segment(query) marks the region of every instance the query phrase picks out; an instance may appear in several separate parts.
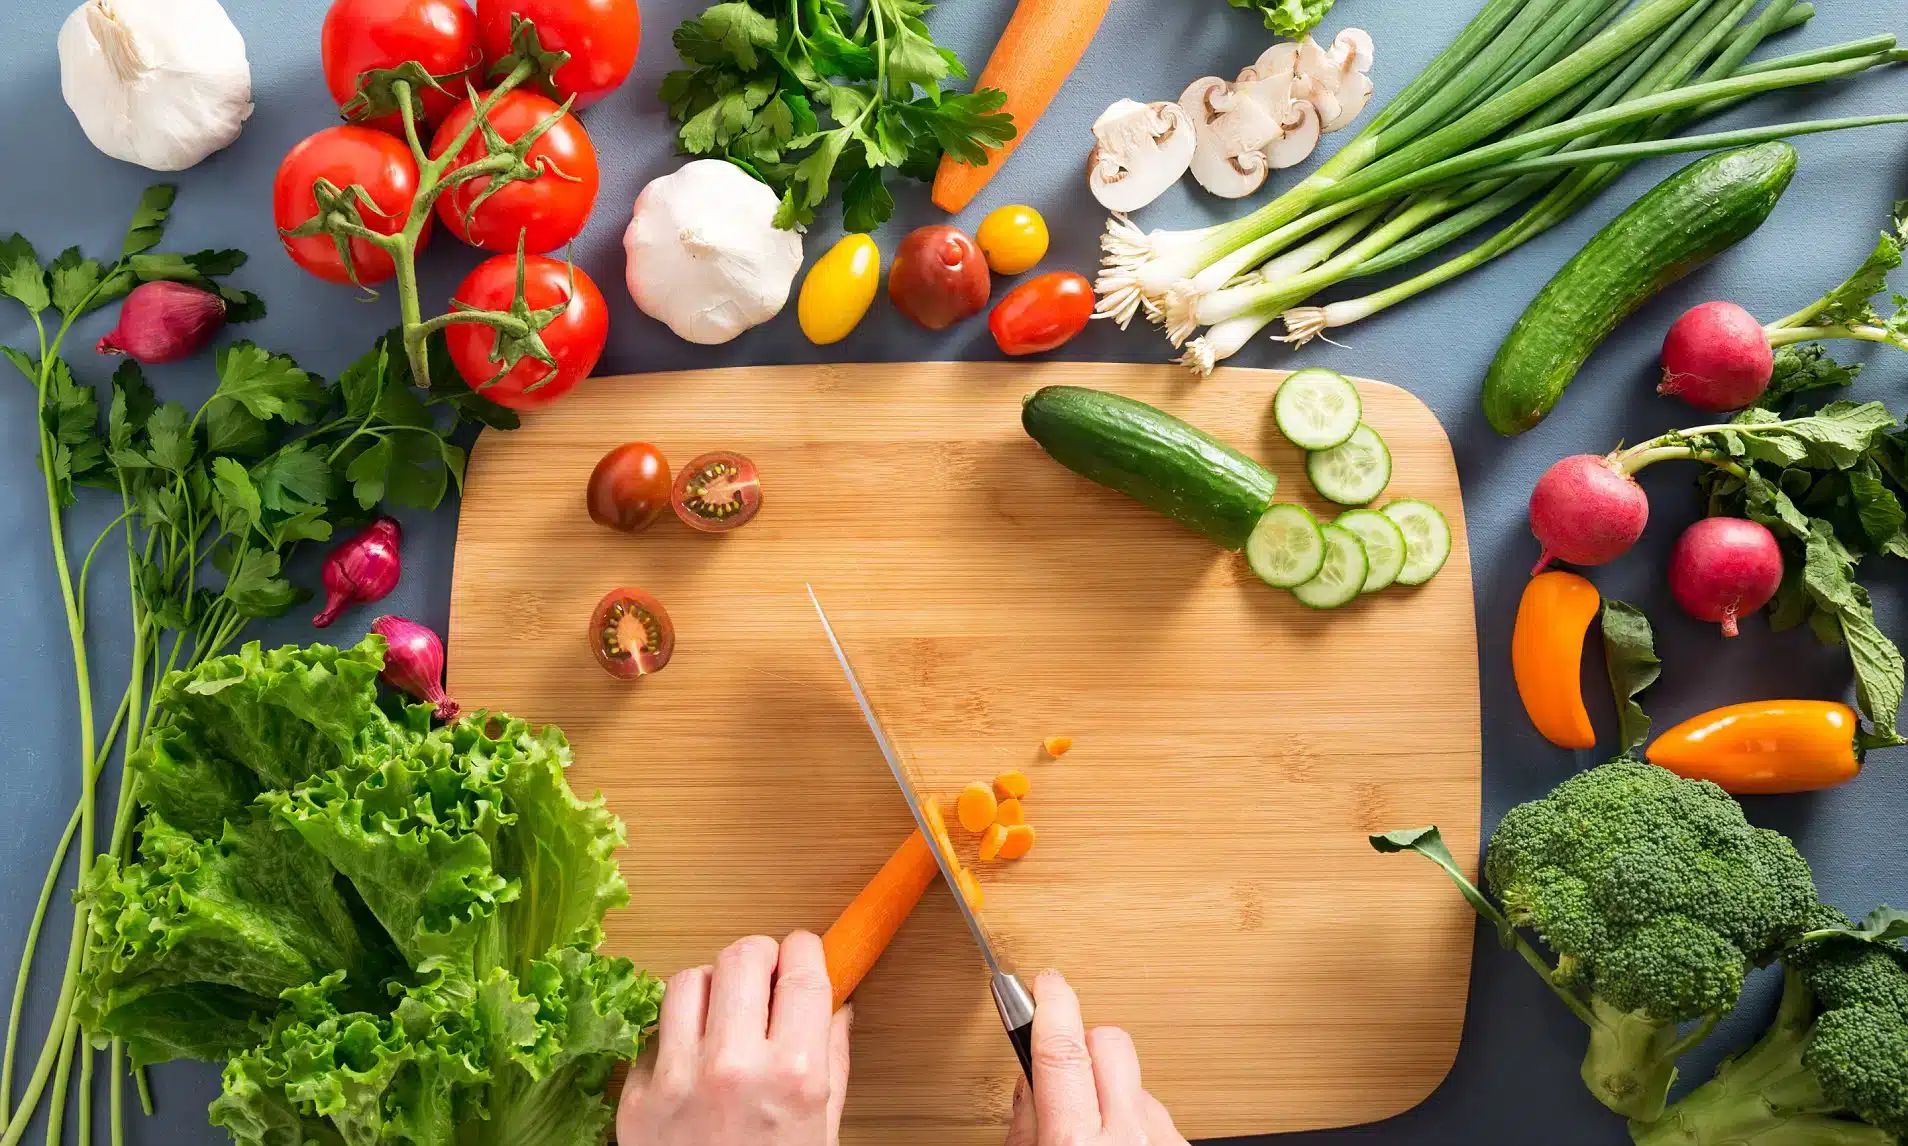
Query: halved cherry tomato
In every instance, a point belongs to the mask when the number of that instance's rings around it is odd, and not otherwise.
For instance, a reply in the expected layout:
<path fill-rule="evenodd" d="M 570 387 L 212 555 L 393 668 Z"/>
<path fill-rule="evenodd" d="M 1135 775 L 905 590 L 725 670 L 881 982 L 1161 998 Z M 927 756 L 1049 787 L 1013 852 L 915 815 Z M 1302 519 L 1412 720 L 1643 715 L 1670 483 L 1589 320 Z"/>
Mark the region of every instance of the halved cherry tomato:
<path fill-rule="evenodd" d="M 321 56 L 327 88 L 341 110 L 356 97 L 364 73 L 390 69 L 413 60 L 438 81 L 443 92 L 425 88 L 418 92 L 427 123 L 439 122 L 463 98 L 467 82 L 480 82 L 482 57 L 477 18 L 464 0 L 334 0 L 326 15 L 321 34 Z M 401 133 L 401 120 L 394 112 L 363 122 L 367 126 Z"/>
<path fill-rule="evenodd" d="M 1015 288 L 999 302 L 989 316 L 989 329 L 1002 352 L 1015 356 L 1041 353 L 1062 346 L 1082 331 L 1094 313 L 1095 297 L 1091 283 L 1082 276 L 1071 272 L 1053 272 L 1032 279 Z"/>
<path fill-rule="evenodd" d="M 485 197 L 492 181 L 485 176 L 454 183 L 436 201 L 436 211 L 443 224 L 463 242 L 494 251 L 516 252 L 521 232 L 527 252 L 538 253 L 554 250 L 575 238 L 587 221 L 598 191 L 599 171 L 595 148 L 576 117 L 566 113 L 531 146 L 525 160 L 540 173 L 531 179 L 506 183 Z M 514 142 L 559 109 L 559 105 L 538 94 L 517 89 L 506 93 L 489 112 L 488 120 L 506 142 Z M 432 140 L 431 155 L 439 158 L 473 115 L 473 105 L 467 100 L 449 115 Z M 480 131 L 471 134 L 452 169 L 483 159 L 487 153 Z"/>
<path fill-rule="evenodd" d="M 695 458 L 677 474 L 670 501 L 678 517 L 692 528 L 706 532 L 726 532 L 747 524 L 759 511 L 762 499 L 758 468 L 748 459 L 734 452 L 718 451 Z"/>
<path fill-rule="evenodd" d="M 640 589 L 619 587 L 604 595 L 592 613 L 588 638 L 596 659 L 609 674 L 619 679 L 632 680 L 658 672 L 668 664 L 673 653 L 674 629 L 667 612 L 656 598 Z"/>
<path fill-rule="evenodd" d="M 327 281 L 370 285 L 392 277 L 396 268 L 388 252 L 358 238 L 347 239 L 348 262 L 334 237 L 324 234 L 294 238 L 281 234 L 298 228 L 320 213 L 314 186 L 322 178 L 339 190 L 341 202 L 353 205 L 366 229 L 385 235 L 401 232 L 417 196 L 420 169 L 406 143 L 386 133 L 354 125 L 341 125 L 323 129 L 294 146 L 281 162 L 273 184 L 273 215 L 288 255 L 307 272 Z M 369 196 L 369 204 L 349 192 L 355 184 Z M 417 241 L 421 250 L 429 236 L 428 220 Z"/>
<path fill-rule="evenodd" d="M 585 272 L 549 257 L 532 255 L 525 258 L 525 299 L 531 311 L 550 308 L 568 300 L 567 307 L 540 331 L 542 342 L 555 360 L 556 368 L 527 355 L 499 379 L 503 363 L 497 355 L 498 333 L 493 327 L 474 322 L 456 322 L 445 329 L 451 360 L 468 385 L 493 402 L 521 411 L 550 404 L 591 374 L 605 345 L 608 327 L 607 306 L 598 288 Z M 495 256 L 480 264 L 460 285 L 452 298 L 474 309 L 508 311 L 515 295 L 516 259 L 510 256 Z"/>
<path fill-rule="evenodd" d="M 670 505 L 672 485 L 670 468 L 661 451 L 649 443 L 633 442 L 619 446 L 605 454 L 593 470 L 587 489 L 587 508 L 592 521 L 611 529 L 633 533 L 647 530 Z"/>
<path fill-rule="evenodd" d="M 582 109 L 622 85 L 636 61 L 641 37 L 641 22 L 636 0 L 477 0 L 477 20 L 486 59 L 496 66 L 511 55 L 514 18 L 519 16 L 534 24 L 540 46 L 545 52 L 566 51 L 572 57 L 557 69 L 547 84 L 532 80 L 532 84 L 559 102 L 574 95 L 573 109 Z"/>

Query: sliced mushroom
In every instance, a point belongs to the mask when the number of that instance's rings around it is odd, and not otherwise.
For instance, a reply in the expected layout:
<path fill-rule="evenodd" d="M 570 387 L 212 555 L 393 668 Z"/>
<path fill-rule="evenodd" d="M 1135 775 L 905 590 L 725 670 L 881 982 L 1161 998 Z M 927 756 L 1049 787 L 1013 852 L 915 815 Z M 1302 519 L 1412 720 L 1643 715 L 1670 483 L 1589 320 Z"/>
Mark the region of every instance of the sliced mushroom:
<path fill-rule="evenodd" d="M 1298 162 L 1316 145 L 1318 116 L 1309 104 L 1294 98 L 1296 46 L 1290 51 L 1270 51 L 1231 84 L 1212 76 L 1197 80 L 1182 93 L 1181 106 L 1191 115 L 1198 141 L 1191 167 L 1195 179 L 1211 193 L 1232 199 L 1256 191 L 1272 168 Z M 1274 164 L 1269 153 L 1276 149 L 1286 162 Z"/>
<path fill-rule="evenodd" d="M 1271 169 L 1283 169 L 1303 161 L 1317 146 L 1321 133 L 1321 115 L 1309 101 L 1296 101 L 1294 106 L 1300 118 L 1298 123 L 1289 127 L 1284 135 L 1264 153 Z"/>
<path fill-rule="evenodd" d="M 1165 102 L 1143 103 L 1123 99 L 1110 106 L 1092 125 L 1096 143 L 1089 157 L 1089 184 L 1096 199 L 1109 210 L 1126 213 L 1145 207 L 1181 178 L 1193 160 L 1197 138 L 1193 118 L 1177 104 Z"/>
<path fill-rule="evenodd" d="M 1361 113 L 1374 90 L 1368 74 L 1374 58 L 1374 45 L 1368 33 L 1354 28 L 1342 31 L 1334 40 L 1331 50 L 1327 51 L 1308 36 L 1299 44 L 1294 96 L 1311 101 L 1319 112 L 1322 130 L 1329 132 L 1348 126 Z"/>

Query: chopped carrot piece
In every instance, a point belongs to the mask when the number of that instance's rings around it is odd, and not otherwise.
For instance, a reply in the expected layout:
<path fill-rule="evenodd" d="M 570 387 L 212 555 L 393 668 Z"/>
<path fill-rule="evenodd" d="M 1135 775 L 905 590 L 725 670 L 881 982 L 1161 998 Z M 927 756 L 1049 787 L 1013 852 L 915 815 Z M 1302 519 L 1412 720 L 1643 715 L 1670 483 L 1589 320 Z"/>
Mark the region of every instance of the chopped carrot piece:
<path fill-rule="evenodd" d="M 990 786 L 981 782 L 974 782 L 966 786 L 958 796 L 956 808 L 958 818 L 962 826 L 972 833 L 979 834 L 995 822 L 997 806 L 996 798 Z"/>
<path fill-rule="evenodd" d="M 1031 825 L 1017 824 L 1006 828 L 1006 835 L 999 852 L 1000 859 L 1016 860 L 1025 856 L 1033 847 L 1036 836 L 1035 830 Z"/>
<path fill-rule="evenodd" d="M 1024 773 L 1016 770 L 1004 773 L 994 779 L 994 791 L 1000 799 L 1023 799 L 1029 795 L 1031 787 L 1030 781 Z"/>
<path fill-rule="evenodd" d="M 1051 737 L 1043 741 L 1043 747 L 1049 756 L 1058 759 L 1073 747 L 1073 737 Z"/>
<path fill-rule="evenodd" d="M 1007 826 L 997 822 L 988 827 L 982 836 L 979 847 L 979 858 L 984 862 L 996 859 L 1007 836 Z"/>
<path fill-rule="evenodd" d="M 928 823 L 939 851 L 944 855 L 951 856 L 955 853 L 938 801 L 929 797 L 922 803 L 923 814 Z"/>
<path fill-rule="evenodd" d="M 984 896 L 980 885 L 970 870 L 963 868 L 957 874 L 960 892 L 970 908 L 977 911 L 983 907 Z"/>
<path fill-rule="evenodd" d="M 1018 799 L 1009 799 L 999 802 L 997 809 L 995 819 L 997 823 L 1007 827 L 1023 825 L 1027 822 L 1023 804 Z"/>

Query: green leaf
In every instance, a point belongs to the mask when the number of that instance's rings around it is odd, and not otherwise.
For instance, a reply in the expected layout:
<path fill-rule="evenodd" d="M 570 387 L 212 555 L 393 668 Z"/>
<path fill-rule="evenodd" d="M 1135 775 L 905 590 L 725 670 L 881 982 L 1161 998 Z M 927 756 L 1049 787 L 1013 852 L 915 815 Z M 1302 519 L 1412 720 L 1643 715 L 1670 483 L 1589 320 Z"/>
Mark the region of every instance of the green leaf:
<path fill-rule="evenodd" d="M 239 324 L 256 321 L 265 317 L 266 309 L 264 302 L 254 293 L 220 284 L 216 291 L 226 303 L 225 320 L 228 325 Z"/>
<path fill-rule="evenodd" d="M 1367 838 L 1372 847 L 1381 853 L 1392 854 L 1407 851 L 1414 852 L 1430 860 L 1445 871 L 1479 915 L 1493 924 L 1502 942 L 1508 947 L 1514 941 L 1515 933 L 1507 918 L 1460 869 L 1442 840 L 1438 827 L 1432 826 L 1371 835 Z"/>
<path fill-rule="evenodd" d="M 1332 7 L 1335 0 L 1228 0 L 1233 7 L 1256 10 L 1261 16 L 1265 27 L 1279 36 L 1291 39 L 1297 39 L 1312 30 Z"/>
<path fill-rule="evenodd" d="M 100 283 L 103 272 L 98 261 L 83 258 L 78 246 L 66 248 L 49 264 L 52 303 L 64 317 L 71 318 L 82 312 L 82 304 L 88 311 L 96 304 L 89 296 Z"/>
<path fill-rule="evenodd" d="M 873 168 L 863 168 L 848 180 L 843 189 L 843 223 L 846 230 L 853 233 L 864 233 L 876 230 L 892 216 L 895 204 L 886 186 L 881 172 Z"/>
<path fill-rule="evenodd" d="M 384 499 L 388 476 L 396 458 L 396 448 L 390 437 L 384 437 L 352 459 L 346 470 L 346 478 L 352 482 L 354 496 L 362 508 L 371 509 Z"/>
<path fill-rule="evenodd" d="M 1862 530 L 1872 547 L 1880 549 L 1901 533 L 1904 525 L 1908 523 L 1908 514 L 1897 497 L 1887 486 L 1873 455 L 1863 457 L 1860 464 L 1846 472 L 1847 483 Z"/>
<path fill-rule="evenodd" d="M 1846 928 L 1831 928 L 1811 932 L 1804 938 L 1819 938 L 1838 935 L 1895 948 L 1899 948 L 1899 941 L 1908 939 L 1908 911 L 1882 906 L 1875 909 L 1857 925 Z"/>
<path fill-rule="evenodd" d="M 1899 424 L 1883 403 L 1835 402 L 1808 417 L 1771 421 L 1766 411 L 1749 410 L 1737 418 L 1741 428 L 1722 432 L 1719 436 L 1731 442 L 1731 448 L 1756 461 L 1781 466 L 1805 465 L 1819 469 L 1846 469 L 1854 466 L 1879 437 Z"/>
<path fill-rule="evenodd" d="M 386 335 L 376 340 L 371 349 L 350 364 L 339 377 L 338 385 L 345 401 L 345 412 L 349 417 L 361 419 L 369 415 L 376 407 L 379 397 L 390 382 L 391 367 L 390 340 Z"/>
<path fill-rule="evenodd" d="M 1818 342 L 1800 346 L 1786 346 L 1776 351 L 1771 384 L 1756 405 L 1773 411 L 1782 409 L 1796 395 L 1819 389 L 1842 387 L 1851 384 L 1862 371 L 1862 365 L 1843 366 L 1828 355 L 1826 348 Z"/>
<path fill-rule="evenodd" d="M 1888 275 L 1903 264 L 1900 233 L 1883 233 L 1869 256 L 1851 276 L 1825 296 L 1821 307 L 1810 320 L 1811 325 L 1838 325 L 1872 322 L 1878 318 L 1871 303 L 1872 298 L 1886 288 Z"/>
<path fill-rule="evenodd" d="M 220 380 L 215 397 L 236 402 L 257 418 L 264 420 L 276 418 L 292 424 L 308 423 L 314 416 L 324 397 L 323 387 L 288 356 L 269 352 L 248 341 L 240 341 L 222 348 L 217 354 L 217 367 Z"/>
<path fill-rule="evenodd" d="M 108 426 L 108 444 L 114 451 L 129 449 L 134 441 L 134 435 L 143 432 L 149 419 L 159 406 L 156 397 L 138 362 L 128 358 L 116 369 L 112 378 L 113 396 L 109 405 Z"/>
<path fill-rule="evenodd" d="M 760 53 L 773 48 L 778 40 L 777 22 L 774 18 L 757 10 L 748 3 L 736 1 L 718 4 L 704 11 L 696 24 L 700 37 L 693 49 L 703 57 L 714 51 L 747 71 L 758 67 Z M 693 58 L 689 51 L 683 51 L 686 58 Z"/>
<path fill-rule="evenodd" d="M 1886 747 L 1908 743 L 1896 730 L 1904 693 L 1904 659 L 1899 647 L 1876 625 L 1867 591 L 1856 584 L 1857 607 L 1840 611 L 1840 626 L 1855 672 L 1857 706 L 1870 721 L 1871 729 L 1860 738 L 1865 748 Z"/>
<path fill-rule="evenodd" d="M 1647 617 L 1638 607 L 1619 600 L 1605 599 L 1601 612 L 1601 627 L 1607 673 L 1618 708 L 1619 750 L 1627 753 L 1647 741 L 1651 723 L 1649 717 L 1636 698 L 1659 678 L 1661 662 L 1654 651 L 1653 634 Z"/>
<path fill-rule="evenodd" d="M 297 512 L 279 522 L 273 528 L 276 539 L 281 546 L 303 541 L 328 541 L 333 533 L 333 527 L 325 517 L 325 507 L 319 506 Z"/>
<path fill-rule="evenodd" d="M 190 427 L 190 417 L 183 405 L 177 402 L 166 402 L 158 407 L 147 421 L 146 428 L 150 445 L 146 455 L 156 467 L 175 473 L 183 473 L 191 463 L 196 451 Z"/>
<path fill-rule="evenodd" d="M 263 512 L 260 493 L 243 465 L 231 457 L 220 456 L 213 459 L 212 464 L 215 509 L 225 531 L 241 539 L 260 521 Z"/>
<path fill-rule="evenodd" d="M 244 617 L 270 617 L 283 615 L 291 606 L 308 597 L 281 576 L 281 562 L 278 554 L 253 550 L 246 553 L 235 570 L 228 573 L 222 596 Z"/>
<path fill-rule="evenodd" d="M 51 301 L 46 275 L 32 246 L 16 232 L 0 242 L 0 292 L 24 305 L 30 313 L 37 314 L 47 308 Z"/>
<path fill-rule="evenodd" d="M 140 197 L 122 245 L 122 258 L 137 255 L 149 250 L 161 240 L 171 207 L 176 197 L 176 187 L 169 184 L 155 184 L 147 188 Z"/>
<path fill-rule="evenodd" d="M 444 467 L 438 439 L 434 433 L 413 433 L 393 433 L 385 441 L 394 444 L 394 459 L 385 477 L 385 496 L 395 504 L 433 510 L 441 501 L 446 491 L 448 475 Z"/>
<path fill-rule="evenodd" d="M 214 397 L 205 407 L 204 421 L 208 449 L 211 453 L 250 457 L 260 455 L 270 447 L 270 433 L 265 423 L 235 401 Z"/>
<path fill-rule="evenodd" d="M 30 383 L 37 387 L 39 379 L 39 365 L 33 357 L 22 351 L 12 347 L 0 346 L 0 351 Z"/>
<path fill-rule="evenodd" d="M 326 501 L 330 486 L 331 470 L 324 451 L 309 442 L 290 443 L 252 467 L 251 476 L 257 484 L 263 508 L 280 513 L 299 513 L 310 507 L 322 507 Z"/>

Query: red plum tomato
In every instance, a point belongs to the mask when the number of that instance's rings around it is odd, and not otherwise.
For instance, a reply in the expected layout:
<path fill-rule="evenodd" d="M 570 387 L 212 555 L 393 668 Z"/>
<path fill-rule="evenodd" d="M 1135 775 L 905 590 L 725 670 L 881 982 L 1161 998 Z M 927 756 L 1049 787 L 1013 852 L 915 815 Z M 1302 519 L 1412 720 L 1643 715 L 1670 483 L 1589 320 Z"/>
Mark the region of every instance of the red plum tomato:
<path fill-rule="evenodd" d="M 614 530 L 633 533 L 648 529 L 671 506 L 672 476 L 667 460 L 658 448 L 646 442 L 631 442 L 609 451 L 596 465 L 588 483 L 586 499 L 589 516 L 598 524 Z"/>
<path fill-rule="evenodd" d="M 509 182 L 484 198 L 491 181 L 484 176 L 451 184 L 435 202 L 439 220 L 464 243 L 499 252 L 516 252 L 521 234 L 525 250 L 535 254 L 554 250 L 573 240 L 586 224 L 598 192 L 599 170 L 595 149 L 579 121 L 567 112 L 532 145 L 525 159 L 539 174 L 531 179 Z M 504 94 L 486 118 L 506 142 L 514 142 L 559 109 L 559 105 L 538 94 L 517 89 Z M 433 157 L 441 156 L 474 115 L 468 100 L 452 112 L 435 134 L 430 150 Z M 452 169 L 483 159 L 487 153 L 480 132 L 472 132 Z"/>
<path fill-rule="evenodd" d="M 438 123 L 461 99 L 467 82 L 481 82 L 482 53 L 476 16 L 464 0 L 333 0 L 321 31 L 321 58 L 327 88 L 341 110 L 355 98 L 365 73 L 395 68 L 413 60 L 437 80 L 444 91 L 425 89 L 418 92 L 426 123 Z M 388 113 L 364 122 L 368 126 L 401 134 L 402 123 L 398 114 Z"/>
<path fill-rule="evenodd" d="M 497 375 L 503 364 L 495 355 L 498 336 L 496 329 L 477 322 L 452 322 L 445 331 L 452 362 L 467 384 L 492 401 L 515 410 L 529 410 L 554 402 L 591 374 L 605 345 L 608 327 L 607 306 L 597 286 L 584 271 L 548 257 L 532 255 L 525 258 L 525 299 L 532 312 L 569 302 L 541 331 L 542 341 L 556 362 L 555 368 L 526 355 L 500 379 Z M 507 311 L 515 295 L 516 263 L 514 257 L 496 256 L 479 265 L 459 286 L 453 298 L 473 309 Z"/>
<path fill-rule="evenodd" d="M 542 50 L 568 52 L 571 57 L 546 80 L 533 80 L 528 83 L 560 102 L 574 96 L 573 110 L 591 105 L 623 84 L 637 58 L 641 35 L 641 19 L 636 0 L 476 0 L 477 21 L 485 58 L 494 65 L 513 55 L 513 26 L 519 17 L 533 24 Z"/>
<path fill-rule="evenodd" d="M 332 235 L 322 234 L 293 238 L 282 233 L 299 228 L 320 212 L 314 185 L 322 179 L 341 191 L 359 185 L 370 197 L 371 205 L 351 198 L 365 227 L 383 235 L 401 232 L 418 193 L 419 169 L 406 143 L 378 130 L 352 125 L 341 125 L 323 129 L 294 146 L 281 162 L 273 184 L 273 217 L 288 255 L 307 272 L 327 281 L 371 285 L 392 277 L 396 269 L 391 254 L 359 238 L 347 239 L 348 262 Z M 418 238 L 420 250 L 429 236 L 428 222 Z"/>
<path fill-rule="evenodd" d="M 674 629 L 666 610 L 656 598 L 640 589 L 621 586 L 605 594 L 591 615 L 588 638 L 592 652 L 605 671 L 617 679 L 632 680 L 661 671 L 670 661 L 674 645 Z"/>
<path fill-rule="evenodd" d="M 1011 290 L 994 308 L 989 317 L 989 329 L 1000 349 L 1010 356 L 1037 354 L 1052 350 L 1068 342 L 1084 329 L 1094 312 L 1095 296 L 1091 283 L 1081 275 L 1070 272 L 1053 272 L 1036 277 Z"/>
<path fill-rule="evenodd" d="M 952 225 L 929 225 L 911 232 L 899 246 L 888 275 L 889 298 L 897 310 L 928 330 L 940 330 L 983 310 L 992 291 L 989 268 L 975 240 Z"/>

